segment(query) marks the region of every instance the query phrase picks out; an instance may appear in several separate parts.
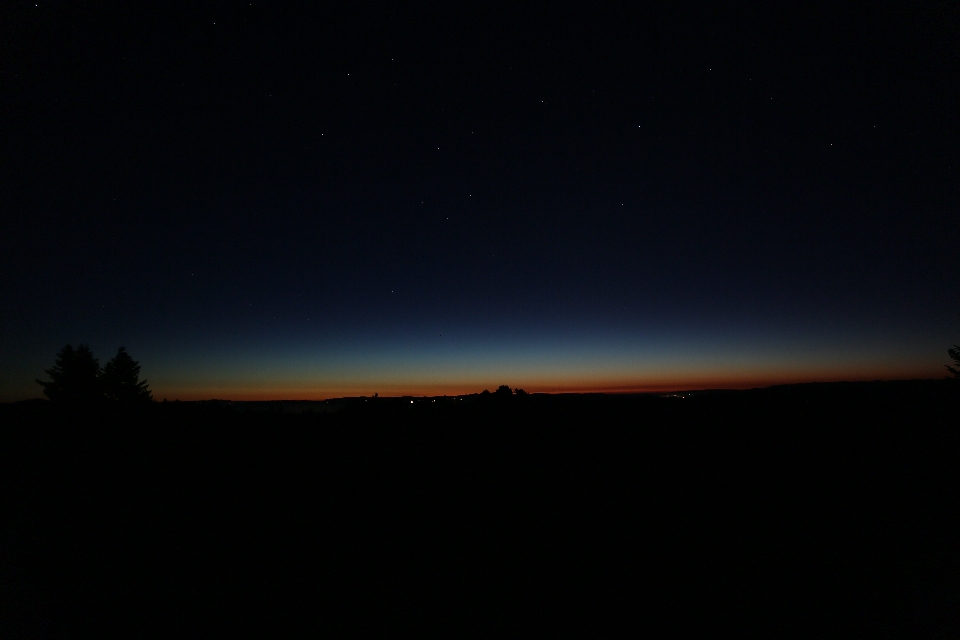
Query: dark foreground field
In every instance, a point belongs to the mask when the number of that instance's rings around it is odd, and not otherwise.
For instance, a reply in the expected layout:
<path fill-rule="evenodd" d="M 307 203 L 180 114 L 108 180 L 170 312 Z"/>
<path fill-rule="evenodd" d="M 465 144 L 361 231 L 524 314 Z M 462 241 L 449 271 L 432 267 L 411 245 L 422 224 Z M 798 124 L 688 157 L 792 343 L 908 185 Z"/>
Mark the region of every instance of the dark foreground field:
<path fill-rule="evenodd" d="M 116 635 L 151 638 L 225 636 L 244 631 L 272 637 L 297 632 L 334 637 L 369 631 L 498 637 L 565 632 L 594 637 L 692 637 L 760 635 L 768 637 L 960 638 L 960 393 L 945 381 L 797 386 L 672 398 L 640 396 L 543 396 L 422 400 L 360 399 L 289 411 L 291 404 L 160 403 L 145 412 L 61 411 L 42 402 L 0 406 L 0 525 L 0 623 L 3 638 Z"/>

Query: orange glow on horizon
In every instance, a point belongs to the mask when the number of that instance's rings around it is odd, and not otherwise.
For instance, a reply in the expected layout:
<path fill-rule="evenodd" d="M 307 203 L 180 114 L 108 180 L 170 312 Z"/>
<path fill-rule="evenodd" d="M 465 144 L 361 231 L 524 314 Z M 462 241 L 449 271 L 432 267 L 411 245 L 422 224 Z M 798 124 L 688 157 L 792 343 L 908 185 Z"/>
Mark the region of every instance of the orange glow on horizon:
<path fill-rule="evenodd" d="M 244 386 L 213 385 L 191 388 L 168 386 L 158 386 L 153 393 L 155 399 L 191 401 L 215 399 L 242 401 L 316 401 L 346 397 L 371 397 L 376 393 L 382 397 L 427 397 L 460 396 L 479 393 L 486 389 L 492 392 L 501 384 L 523 389 L 529 393 L 605 393 L 612 394 L 657 393 L 718 389 L 747 389 L 789 384 L 886 380 L 935 379 L 942 377 L 936 371 L 926 370 L 892 372 L 853 372 L 831 375 L 799 374 L 730 376 L 725 378 L 689 378 L 657 381 L 621 380 L 584 380 L 531 382 L 503 380 L 487 385 L 462 382 L 451 384 L 382 384 L 332 386 L 328 385 L 263 388 Z"/>

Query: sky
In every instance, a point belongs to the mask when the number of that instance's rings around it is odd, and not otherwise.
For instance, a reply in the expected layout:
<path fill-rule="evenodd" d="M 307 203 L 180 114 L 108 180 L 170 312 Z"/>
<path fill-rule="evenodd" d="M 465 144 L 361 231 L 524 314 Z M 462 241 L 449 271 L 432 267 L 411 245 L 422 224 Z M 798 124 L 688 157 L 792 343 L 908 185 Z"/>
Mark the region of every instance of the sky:
<path fill-rule="evenodd" d="M 64 344 L 88 343 L 104 363 L 122 344 L 140 364 L 156 398 L 313 399 L 353 395 L 451 395 L 507 385 L 533 391 L 644 391 L 756 387 L 789 382 L 943 377 L 947 347 L 960 341 L 960 182 L 957 177 L 960 13 L 957 3 L 668 4 L 648 11 L 627 3 L 210 3 L 165 5 L 13 2 L 0 25 L 0 274 L 0 402 L 41 396 L 38 379 Z"/>

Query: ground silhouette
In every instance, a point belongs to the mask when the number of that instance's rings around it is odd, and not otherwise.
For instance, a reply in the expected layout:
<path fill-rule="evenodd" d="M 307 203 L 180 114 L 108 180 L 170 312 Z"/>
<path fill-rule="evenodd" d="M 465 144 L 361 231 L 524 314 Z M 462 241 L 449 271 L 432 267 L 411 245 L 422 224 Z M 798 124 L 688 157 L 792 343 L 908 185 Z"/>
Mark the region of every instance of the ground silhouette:
<path fill-rule="evenodd" d="M 105 626 L 115 635 L 176 637 L 236 619 L 248 630 L 270 633 L 286 624 L 318 634 L 349 635 L 373 630 L 370 611 L 397 630 L 432 628 L 446 636 L 469 627 L 485 637 L 506 629 L 560 626 L 583 634 L 615 637 L 638 623 L 655 637 L 960 637 L 956 603 L 960 594 L 960 427 L 956 420 L 958 384 L 944 380 L 790 385 L 752 390 L 629 395 L 484 393 L 432 398 L 344 398 L 314 403 L 154 402 L 137 411 L 114 411 L 43 401 L 0 405 L 0 487 L 5 555 L 0 578 L 0 615 L 16 637 L 57 637 Z M 28 618 L 31 603 L 44 603 L 41 613 Z"/>

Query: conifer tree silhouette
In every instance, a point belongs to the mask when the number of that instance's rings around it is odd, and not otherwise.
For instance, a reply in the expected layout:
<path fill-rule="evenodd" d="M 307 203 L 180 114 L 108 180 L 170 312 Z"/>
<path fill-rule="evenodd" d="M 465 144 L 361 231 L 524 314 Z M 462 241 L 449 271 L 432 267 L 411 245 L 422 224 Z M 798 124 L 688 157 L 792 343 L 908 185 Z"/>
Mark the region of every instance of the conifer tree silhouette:
<path fill-rule="evenodd" d="M 45 371 L 50 377 L 51 381 L 36 380 L 43 388 L 44 394 L 52 401 L 60 403 L 92 403 L 102 398 L 102 391 L 99 362 L 94 356 L 88 345 L 81 344 L 75 350 L 69 343 L 57 354 L 54 367 Z"/>
<path fill-rule="evenodd" d="M 954 345 L 954 347 L 947 350 L 948 354 L 954 362 L 957 368 L 946 365 L 946 367 L 950 373 L 952 373 L 955 378 L 960 379 L 960 345 Z"/>
<path fill-rule="evenodd" d="M 107 399 L 124 404 L 133 404 L 153 401 L 147 380 L 139 381 L 140 366 L 138 362 L 133 360 L 122 345 L 115 357 L 105 364 L 102 374 L 103 389 Z"/>

